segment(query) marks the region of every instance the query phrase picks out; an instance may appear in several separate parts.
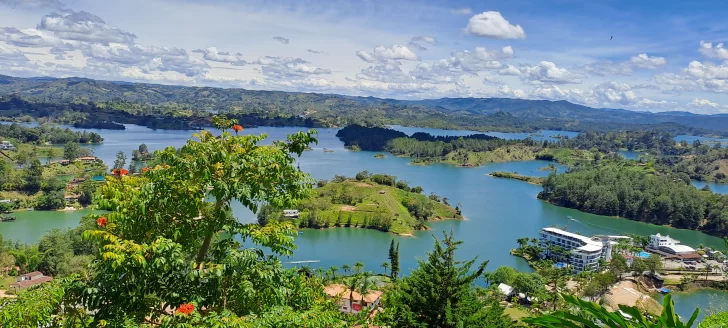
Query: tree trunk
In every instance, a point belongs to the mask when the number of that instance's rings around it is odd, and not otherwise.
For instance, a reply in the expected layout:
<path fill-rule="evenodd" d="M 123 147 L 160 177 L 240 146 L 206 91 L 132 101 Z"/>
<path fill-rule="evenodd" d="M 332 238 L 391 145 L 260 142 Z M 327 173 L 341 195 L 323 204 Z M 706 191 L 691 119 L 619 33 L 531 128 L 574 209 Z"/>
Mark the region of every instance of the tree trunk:
<path fill-rule="evenodd" d="M 204 239 L 199 252 L 196 258 L 196 263 L 199 264 L 203 262 L 209 249 L 213 235 L 216 231 L 212 230 L 207 233 Z M 215 208 L 212 214 L 214 217 L 219 212 L 221 208 L 224 201 L 220 199 L 218 199 L 215 204 Z"/>

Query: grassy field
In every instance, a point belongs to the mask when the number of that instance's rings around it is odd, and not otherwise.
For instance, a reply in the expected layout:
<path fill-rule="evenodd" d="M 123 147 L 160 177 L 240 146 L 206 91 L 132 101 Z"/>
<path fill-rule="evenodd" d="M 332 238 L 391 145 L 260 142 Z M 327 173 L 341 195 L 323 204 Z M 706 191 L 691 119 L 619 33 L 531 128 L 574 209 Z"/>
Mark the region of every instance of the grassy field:
<path fill-rule="evenodd" d="M 450 219 L 459 218 L 454 208 L 437 201 L 432 200 L 427 196 L 368 181 L 347 180 L 343 182 L 331 182 L 322 187 L 315 189 L 309 201 L 304 204 L 300 217 L 303 220 L 316 220 L 316 225 L 324 228 L 331 227 L 364 227 L 382 230 L 400 234 L 411 234 L 420 224 L 404 204 L 410 203 L 419 204 L 426 210 L 428 220 Z"/>

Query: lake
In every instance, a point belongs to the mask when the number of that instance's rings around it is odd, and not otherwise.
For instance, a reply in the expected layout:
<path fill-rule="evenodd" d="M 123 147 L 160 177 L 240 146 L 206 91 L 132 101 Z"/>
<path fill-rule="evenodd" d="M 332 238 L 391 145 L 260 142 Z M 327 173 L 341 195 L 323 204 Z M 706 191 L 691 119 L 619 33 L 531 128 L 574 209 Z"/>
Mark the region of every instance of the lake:
<path fill-rule="evenodd" d="M 692 316 L 693 312 L 696 308 L 700 309 L 696 322 L 697 323 L 701 322 L 706 316 L 721 312 L 728 311 L 728 302 L 725 301 L 728 299 L 728 292 L 724 291 L 707 289 L 709 290 L 698 290 L 688 293 L 676 292 L 671 294 L 675 305 L 675 312 L 686 322 Z M 665 295 L 658 294 L 656 298 L 661 304 Z"/>
<path fill-rule="evenodd" d="M 622 219 L 588 214 L 544 203 L 536 198 L 542 187 L 514 180 L 489 177 L 488 173 L 495 171 L 514 171 L 525 175 L 546 176 L 551 172 L 538 170 L 551 162 L 537 161 L 494 163 L 475 168 L 459 168 L 449 165 L 412 166 L 408 159 L 389 156 L 383 159 L 374 159 L 375 152 L 355 152 L 344 149 L 342 142 L 335 137 L 336 129 L 319 129 L 319 142 L 312 151 L 306 151 L 299 160 L 300 168 L 317 179 L 331 179 L 335 174 L 353 176 L 358 172 L 364 170 L 391 174 L 408 181 L 412 186 L 421 185 L 426 193 L 433 192 L 450 199 L 451 204 L 460 204 L 466 221 L 444 221 L 431 224 L 433 230 L 416 232 L 414 237 L 401 237 L 373 230 L 344 228 L 321 230 L 307 230 L 296 238 L 297 249 L 292 257 L 283 261 L 318 260 L 313 266 L 325 267 L 363 261 L 370 270 L 381 271 L 380 264 L 387 260 L 387 252 L 390 240 L 395 239 L 401 244 L 400 248 L 402 272 L 406 274 L 432 248 L 433 236 L 442 237 L 442 231 L 453 231 L 457 239 L 465 241 L 458 253 L 464 260 L 478 256 L 479 260 L 490 260 L 489 271 L 505 264 L 525 271 L 530 269 L 526 262 L 509 254 L 509 250 L 517 246 L 515 240 L 520 237 L 536 237 L 541 228 L 554 225 L 565 226 L 571 231 L 586 234 L 668 234 L 689 245 L 723 246 L 722 240 L 696 231 L 681 230 Z M 116 152 L 123 151 L 129 153 L 144 141 L 150 150 L 161 149 L 167 146 L 181 147 L 193 131 L 152 130 L 144 127 L 127 125 L 127 130 L 95 130 L 105 138 L 104 144 L 92 146 L 96 155 L 108 163 L 113 162 Z M 18 212 L 16 222 L 0 223 L 0 233 L 5 239 L 35 242 L 47 230 L 72 227 L 86 211 L 73 212 Z M 252 134 L 267 133 L 270 140 L 284 139 L 286 135 L 301 130 L 294 127 L 276 128 L 263 127 L 246 129 L 244 133 Z M 238 204 L 234 207 L 236 215 L 241 222 L 255 222 L 255 215 Z M 323 152 L 324 147 L 335 152 Z"/>

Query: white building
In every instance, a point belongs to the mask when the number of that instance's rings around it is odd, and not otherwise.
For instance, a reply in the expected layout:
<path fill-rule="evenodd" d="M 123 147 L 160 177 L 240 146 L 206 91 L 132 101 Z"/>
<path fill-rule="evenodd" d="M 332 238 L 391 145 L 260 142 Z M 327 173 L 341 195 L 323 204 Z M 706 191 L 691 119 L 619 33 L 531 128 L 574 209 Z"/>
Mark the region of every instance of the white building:
<path fill-rule="evenodd" d="M 650 248 L 658 250 L 677 255 L 693 254 L 695 251 L 694 249 L 688 246 L 680 244 L 680 241 L 672 238 L 667 235 L 663 236 L 658 233 L 658 234 L 650 236 Z"/>
<path fill-rule="evenodd" d="M 296 218 L 299 216 L 299 212 L 298 210 L 294 210 L 286 209 L 288 210 L 283 210 L 283 215 L 286 217 L 292 217 Z"/>
<path fill-rule="evenodd" d="M 599 264 L 599 259 L 611 259 L 612 244 L 607 240 L 603 241 L 593 240 L 587 237 L 556 228 L 544 228 L 541 230 L 539 243 L 544 250 L 541 257 L 550 258 L 560 261 L 567 262 L 576 272 L 597 270 Z M 559 246 L 565 249 L 569 253 L 564 256 L 552 253 L 548 246 Z"/>

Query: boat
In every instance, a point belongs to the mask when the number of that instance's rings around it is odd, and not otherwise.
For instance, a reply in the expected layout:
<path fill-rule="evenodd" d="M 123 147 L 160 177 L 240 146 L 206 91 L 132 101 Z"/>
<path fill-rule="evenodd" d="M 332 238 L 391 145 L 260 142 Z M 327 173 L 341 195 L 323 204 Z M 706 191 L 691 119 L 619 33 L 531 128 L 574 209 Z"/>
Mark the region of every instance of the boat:
<path fill-rule="evenodd" d="M 568 219 L 574 221 L 576 220 L 571 216 L 567 216 Z"/>
<path fill-rule="evenodd" d="M 302 235 L 303 233 L 303 231 L 298 231 L 298 235 Z"/>
<path fill-rule="evenodd" d="M 668 288 L 663 287 L 659 289 L 659 292 L 663 294 L 667 294 L 671 292 L 670 291 Z"/>
<path fill-rule="evenodd" d="M 16 221 L 16 217 L 12 216 L 4 217 L 0 216 L 0 221 L 3 222 L 12 222 Z"/>

